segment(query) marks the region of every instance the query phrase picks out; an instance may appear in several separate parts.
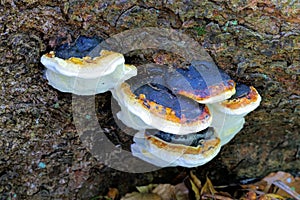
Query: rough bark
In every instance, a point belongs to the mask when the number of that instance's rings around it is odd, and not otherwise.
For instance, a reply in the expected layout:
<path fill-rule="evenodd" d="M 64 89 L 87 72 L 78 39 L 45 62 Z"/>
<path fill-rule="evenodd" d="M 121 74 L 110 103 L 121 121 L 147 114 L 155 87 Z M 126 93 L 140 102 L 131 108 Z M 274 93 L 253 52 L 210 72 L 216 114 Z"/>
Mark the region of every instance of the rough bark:
<path fill-rule="evenodd" d="M 0 199 L 11 197 L 23 199 L 58 198 L 86 198 L 105 193 L 108 187 L 117 187 L 122 194 L 138 185 L 154 182 L 176 182 L 180 177 L 172 178 L 189 170 L 181 168 L 171 168 L 143 174 L 130 174 L 109 169 L 95 159 L 81 143 L 72 120 L 71 95 L 61 93 L 49 86 L 43 76 L 44 67 L 39 63 L 40 56 L 63 42 L 69 42 L 80 35 L 108 37 L 128 29 L 150 26 L 178 29 L 189 35 L 205 47 L 216 63 L 236 80 L 256 87 L 261 95 L 263 100 L 259 108 L 245 118 L 247 123 L 242 131 L 228 144 L 223 147 L 221 152 L 213 161 L 196 169 L 199 176 L 203 177 L 208 173 L 213 182 L 220 183 L 247 177 L 256 177 L 265 175 L 271 171 L 286 170 L 299 173 L 299 150 L 300 139 L 299 134 L 300 86 L 299 82 L 300 64 L 300 6 L 298 1 L 258 1 L 254 0 L 240 1 L 233 0 L 225 2 L 217 0 L 211 1 L 102 1 L 66 1 L 56 2 L 28 0 L 19 1 L 5 0 L 0 2 L 0 82 L 1 86 L 0 109 Z M 132 142 L 130 136 L 122 134 L 111 117 L 110 104 L 110 93 L 97 95 L 98 117 L 108 137 L 114 142 L 126 148 Z"/>

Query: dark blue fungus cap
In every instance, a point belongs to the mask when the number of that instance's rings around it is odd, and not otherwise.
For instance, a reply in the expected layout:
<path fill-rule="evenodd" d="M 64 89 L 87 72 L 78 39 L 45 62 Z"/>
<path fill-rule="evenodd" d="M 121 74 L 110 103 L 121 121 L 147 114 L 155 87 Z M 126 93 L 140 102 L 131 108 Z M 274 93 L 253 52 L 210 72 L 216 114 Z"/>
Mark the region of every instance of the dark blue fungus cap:
<path fill-rule="evenodd" d="M 179 94 L 191 98 L 200 103 L 212 103 L 223 100 L 227 99 L 235 93 L 235 84 L 233 80 L 222 70 L 217 67 L 213 62 L 203 61 L 198 61 L 192 63 L 189 67 L 185 68 L 177 68 L 168 74 L 165 79 L 166 83 L 175 94 Z"/>
<path fill-rule="evenodd" d="M 147 129 L 146 134 L 151 134 L 161 139 L 166 142 L 175 144 L 179 144 L 191 146 L 195 147 L 202 144 L 201 143 L 201 142 L 206 139 L 208 139 L 212 137 L 215 137 L 213 128 L 207 128 L 197 133 L 193 133 L 186 135 L 177 135 L 156 130 L 148 130 Z"/>
<path fill-rule="evenodd" d="M 168 69 L 167 67 L 153 64 L 149 64 L 142 67 L 139 71 L 138 76 L 134 77 L 127 81 L 130 85 L 131 89 L 136 97 L 143 101 L 143 105 L 145 106 L 153 112 L 157 112 L 158 114 L 173 120 L 178 121 L 182 121 L 191 122 L 196 119 L 203 115 L 204 120 L 206 115 L 209 116 L 209 112 L 206 109 L 205 105 L 201 105 L 196 102 L 181 95 L 177 95 L 171 90 L 166 85 L 164 77 L 169 75 L 169 71 L 174 69 Z"/>
<path fill-rule="evenodd" d="M 103 38 L 97 37 L 93 37 L 79 36 L 73 43 L 69 44 L 67 44 L 67 43 L 60 46 L 55 49 L 55 55 L 60 58 L 64 59 L 68 59 L 72 57 L 74 57 L 81 58 L 86 56 L 103 41 Z"/>
<path fill-rule="evenodd" d="M 248 86 L 243 84 L 238 83 L 236 87 L 236 94 L 235 94 L 230 98 L 222 102 L 220 102 L 214 105 L 213 106 L 219 110 L 228 114 L 244 116 L 258 107 L 261 101 L 261 98 L 259 94 L 256 89 L 252 86 Z"/>
<path fill-rule="evenodd" d="M 213 128 L 208 128 L 198 133 L 193 133 L 185 136 L 181 136 L 173 135 L 167 133 L 155 131 L 151 132 L 147 129 L 144 135 L 139 133 L 133 137 L 136 143 L 132 145 L 135 148 L 132 148 L 134 154 L 142 159 L 147 160 L 156 165 L 160 166 L 161 160 L 166 161 L 163 163 L 169 166 L 176 166 L 193 167 L 205 164 L 217 155 L 220 150 L 221 145 L 220 143 L 220 139 L 215 136 L 215 132 Z M 142 141 L 138 138 L 144 138 L 144 141 Z"/>
<path fill-rule="evenodd" d="M 170 90 L 164 86 L 159 84 L 153 84 L 149 83 L 151 84 L 144 85 L 134 91 L 135 95 L 143 100 L 143 104 L 144 106 L 167 119 L 178 121 L 192 122 L 199 118 L 199 117 L 204 119 L 209 117 L 209 113 L 205 106 L 180 95 L 177 96 Z"/>
<path fill-rule="evenodd" d="M 166 67 L 153 64 L 145 65 L 141 68 L 140 68 L 137 76 L 133 77 L 122 84 L 115 94 L 132 113 L 140 118 L 148 125 L 154 128 L 167 132 L 180 135 L 187 134 L 203 130 L 211 124 L 212 118 L 207 106 L 198 104 L 197 102 L 181 95 L 178 95 L 168 88 L 165 82 L 165 77 L 169 77 L 169 71 L 175 70 Z"/>
<path fill-rule="evenodd" d="M 251 88 L 248 86 L 244 84 L 238 83 L 236 85 L 236 92 L 232 97 L 231 96 L 229 100 L 237 99 L 245 97 L 251 92 Z"/>

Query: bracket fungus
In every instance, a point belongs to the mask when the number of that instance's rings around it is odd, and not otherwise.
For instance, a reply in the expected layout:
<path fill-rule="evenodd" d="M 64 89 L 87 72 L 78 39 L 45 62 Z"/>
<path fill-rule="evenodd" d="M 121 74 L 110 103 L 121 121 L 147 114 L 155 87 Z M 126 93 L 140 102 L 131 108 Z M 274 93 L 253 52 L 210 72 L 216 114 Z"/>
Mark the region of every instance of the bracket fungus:
<path fill-rule="evenodd" d="M 211 116 L 207 106 L 201 104 L 182 96 L 176 96 L 164 86 L 157 84 L 151 84 L 143 85 L 132 92 L 130 85 L 126 82 L 117 87 L 113 92 L 113 96 L 123 108 L 126 107 L 130 113 L 137 116 L 149 127 L 155 128 L 165 132 L 182 135 L 200 131 L 208 127 L 211 122 Z M 135 127 L 127 123 L 128 126 Z M 127 117 L 131 117 L 128 114 Z"/>
<path fill-rule="evenodd" d="M 231 115 L 240 116 L 244 116 L 246 115 L 258 107 L 261 101 L 261 98 L 259 94 L 256 89 L 252 86 L 248 86 L 243 84 L 237 84 L 236 89 L 236 93 L 230 98 L 226 100 L 213 104 L 212 105 L 218 110 L 224 113 Z"/>
<path fill-rule="evenodd" d="M 212 104 L 208 104 L 209 109 L 212 113 L 213 119 L 211 126 L 215 128 L 218 136 L 221 138 L 221 144 L 223 145 L 229 142 L 243 127 L 245 120 L 244 116 L 246 115 L 258 107 L 261 101 L 261 97 L 257 91 L 253 86 L 249 86 L 242 84 L 237 84 L 236 89 L 236 93 L 230 98 L 226 100 Z"/>
<path fill-rule="evenodd" d="M 102 50 L 99 56 L 94 58 L 87 56 L 80 58 L 75 57 L 71 57 L 67 59 L 63 59 L 55 56 L 55 54 L 53 51 L 42 56 L 41 58 L 41 62 L 47 69 L 45 74 L 48 81 L 50 85 L 59 90 L 63 92 L 67 92 L 76 94 L 81 95 L 91 95 L 105 92 L 115 87 L 116 83 L 122 82 L 131 77 L 136 75 L 137 72 L 135 67 L 132 65 L 125 65 L 125 60 L 122 54 L 110 51 Z"/>
<path fill-rule="evenodd" d="M 202 165 L 208 162 L 212 159 L 219 153 L 221 146 L 220 139 L 216 137 L 213 128 L 208 128 L 200 132 L 187 135 L 176 135 L 162 132 L 157 130 L 153 130 L 139 131 L 134 137 L 134 144 L 132 144 L 131 148 L 133 155 L 141 159 L 154 164 L 162 167 L 169 166 L 173 166 L 194 167 Z"/>
<path fill-rule="evenodd" d="M 186 68 L 177 68 L 169 73 L 168 79 L 166 80 L 166 84 L 177 94 L 183 95 L 196 101 L 200 103 L 212 103 L 222 101 L 227 99 L 232 96 L 235 92 L 235 82 L 222 70 L 217 67 L 213 62 L 209 61 L 196 61 Z"/>
<path fill-rule="evenodd" d="M 113 96 L 117 101 L 121 109 L 117 116 L 124 124 L 139 131 L 133 137 L 134 143 L 130 146 L 133 155 L 145 161 L 161 167 L 174 166 L 194 167 L 205 164 L 216 156 L 220 150 L 221 146 L 227 143 L 242 129 L 245 122 L 245 116 L 259 106 L 261 98 L 257 91 L 254 87 L 236 83 L 223 71 L 216 66 L 214 62 L 205 60 L 192 62 L 190 66 L 182 68 L 172 68 L 160 65 L 143 65 L 142 69 L 137 70 L 135 66 L 125 64 L 124 56 L 120 53 L 104 50 L 96 57 L 90 57 L 88 53 L 94 46 L 94 40 L 85 37 L 77 39 L 71 48 L 61 47 L 57 53 L 51 52 L 41 56 L 41 62 L 46 66 L 46 77 L 50 85 L 63 92 L 69 92 L 81 95 L 91 95 L 111 91 Z M 80 47 L 84 53 L 74 48 Z M 85 38 L 88 41 L 85 46 Z M 67 56 L 61 56 L 66 52 Z"/>

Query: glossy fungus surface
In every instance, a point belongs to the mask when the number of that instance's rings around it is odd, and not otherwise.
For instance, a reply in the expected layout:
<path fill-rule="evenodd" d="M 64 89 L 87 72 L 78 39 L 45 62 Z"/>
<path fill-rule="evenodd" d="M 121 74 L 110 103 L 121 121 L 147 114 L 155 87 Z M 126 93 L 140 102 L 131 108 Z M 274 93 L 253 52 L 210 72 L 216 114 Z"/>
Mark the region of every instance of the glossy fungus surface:
<path fill-rule="evenodd" d="M 236 85 L 236 93 L 227 100 L 230 100 L 242 98 L 247 96 L 251 91 L 250 87 L 244 84 L 238 83 Z"/>
<path fill-rule="evenodd" d="M 134 137 L 134 141 L 135 143 L 131 145 L 131 150 L 134 156 L 138 157 L 143 160 L 151 163 L 157 166 L 163 167 L 168 166 L 175 166 L 194 167 L 205 164 L 215 157 L 220 150 L 221 146 L 219 138 L 215 137 L 214 128 L 209 128 L 199 133 L 194 133 L 190 135 L 185 137 L 172 135 L 165 133 L 146 130 L 145 132 L 138 132 Z"/>
<path fill-rule="evenodd" d="M 120 84 L 131 77 L 136 75 L 138 73 L 134 65 L 125 65 L 125 60 L 123 55 L 119 53 L 106 50 L 101 50 L 100 52 L 92 52 L 97 46 L 97 50 L 99 50 L 98 46 L 102 39 L 95 37 L 91 38 L 83 36 L 79 36 L 74 43 L 62 45 L 56 49 L 56 52 L 52 51 L 43 55 L 41 58 L 41 62 L 47 69 L 45 74 L 49 84 L 55 88 L 63 92 L 68 92 L 80 95 L 92 95 L 105 92 L 114 88 L 116 84 Z M 95 56 L 93 57 L 89 56 L 91 52 Z"/>
<path fill-rule="evenodd" d="M 126 117 L 131 119 L 133 114 L 138 117 L 146 124 L 151 127 L 167 132 L 175 134 L 187 134 L 203 130 L 209 126 L 211 122 L 211 117 L 207 106 L 201 105 L 194 101 L 185 97 L 179 96 L 175 96 L 171 91 L 160 85 L 144 85 L 137 89 L 133 92 L 129 84 L 125 82 L 118 87 L 112 90 L 113 96 L 118 102 L 122 109 L 122 120 L 127 126 L 134 127 L 130 124 L 128 124 L 129 120 L 123 121 Z"/>
<path fill-rule="evenodd" d="M 74 43 L 61 45 L 53 51 L 42 56 L 41 61 L 46 67 L 46 76 L 50 85 L 63 92 L 69 92 L 81 95 L 93 95 L 110 90 L 120 106 L 121 110 L 117 113 L 117 117 L 128 127 L 139 130 L 133 137 L 134 143 L 130 146 L 133 155 L 145 161 L 161 167 L 173 166 L 194 167 L 207 163 L 217 155 L 222 145 L 227 143 L 242 129 L 245 123 L 244 116 L 259 106 L 261 98 L 257 91 L 254 87 L 235 83 L 230 76 L 216 66 L 214 62 L 205 60 L 193 61 L 187 66 L 161 64 L 145 64 L 138 69 L 132 65 L 126 65 L 123 54 L 101 49 L 100 44 L 103 38 L 79 36 Z"/>
<path fill-rule="evenodd" d="M 197 133 L 193 133 L 186 135 L 178 135 L 164 132 L 160 131 L 147 130 L 147 134 L 150 135 L 150 134 L 165 141 L 166 142 L 175 144 L 179 144 L 184 145 L 191 146 L 195 147 L 201 144 L 203 140 L 204 140 L 208 137 L 210 137 L 210 135 L 208 135 L 212 133 L 212 130 L 208 128 L 204 130 Z"/>
<path fill-rule="evenodd" d="M 244 116 L 252 111 L 258 107 L 262 98 L 260 96 L 256 89 L 252 86 L 248 86 L 243 84 L 239 84 L 236 88 L 237 91 L 235 95 L 231 98 L 215 104 L 213 104 L 214 107 L 221 112 L 223 112 L 230 115 Z"/>
<path fill-rule="evenodd" d="M 167 77 L 166 82 L 173 92 L 183 95 L 193 99 L 201 103 L 213 103 L 219 101 L 225 100 L 231 96 L 235 93 L 235 82 L 222 70 L 217 68 L 214 63 L 205 61 L 198 61 L 186 68 L 177 68 L 173 71 L 169 73 Z"/>
<path fill-rule="evenodd" d="M 195 102 L 190 100 L 185 97 L 179 95 L 175 95 L 171 90 L 164 86 L 159 84 L 153 84 L 149 83 L 138 88 L 133 93 L 143 101 L 143 105 L 148 108 L 148 109 L 158 113 L 166 118 L 170 118 L 170 120 L 191 122 L 200 117 L 204 119 L 209 118 L 209 114 L 205 113 L 206 112 L 205 105 Z"/>
<path fill-rule="evenodd" d="M 66 43 L 57 47 L 55 50 L 56 56 L 63 59 L 68 59 L 72 57 L 74 57 L 81 58 L 89 55 L 89 53 L 103 41 L 103 38 L 99 37 L 93 37 L 79 36 L 72 44 Z"/>

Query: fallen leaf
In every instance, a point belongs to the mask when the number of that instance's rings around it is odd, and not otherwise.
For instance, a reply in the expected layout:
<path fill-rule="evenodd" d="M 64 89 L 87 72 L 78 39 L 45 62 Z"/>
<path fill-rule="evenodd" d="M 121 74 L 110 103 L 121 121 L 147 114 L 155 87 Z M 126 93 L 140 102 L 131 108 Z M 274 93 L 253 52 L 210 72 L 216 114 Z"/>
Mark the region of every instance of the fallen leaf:
<path fill-rule="evenodd" d="M 106 196 L 111 199 L 114 200 L 118 197 L 119 193 L 118 189 L 114 188 L 109 188 L 109 190 Z"/>
<path fill-rule="evenodd" d="M 279 200 L 282 200 L 280 199 L 284 200 L 285 198 L 277 194 L 273 194 L 269 193 L 271 194 L 266 194 L 264 195 L 268 198 Z"/>
<path fill-rule="evenodd" d="M 196 175 L 195 176 L 191 170 L 190 173 L 190 178 L 199 190 L 200 190 L 202 185 L 201 186 L 201 181 L 198 179 Z"/>
<path fill-rule="evenodd" d="M 246 199 L 249 200 L 256 200 L 257 199 L 257 195 L 255 191 L 249 191 L 246 195 Z"/>
<path fill-rule="evenodd" d="M 212 183 L 208 177 L 206 177 L 206 181 L 202 188 L 201 189 L 201 195 L 205 194 L 203 193 L 207 194 L 211 194 L 214 195 L 216 193 L 218 192 L 214 189 L 214 188 Z"/>
<path fill-rule="evenodd" d="M 277 194 L 281 194 L 281 191 L 285 192 L 281 195 L 283 196 L 287 196 L 284 194 L 289 194 L 289 195 L 297 200 L 300 200 L 300 196 L 294 189 L 296 188 L 290 187 L 286 184 L 283 182 L 279 180 L 275 181 L 274 180 L 273 185 L 274 185 L 279 188 L 282 189 L 276 192 Z"/>
<path fill-rule="evenodd" d="M 159 184 L 158 186 L 153 189 L 152 193 L 154 193 L 160 196 L 162 200 L 171 200 L 175 199 L 175 186 L 174 186 L 170 184 Z"/>
<path fill-rule="evenodd" d="M 280 171 L 275 173 L 276 172 L 271 173 L 262 179 L 262 180 L 267 182 L 268 184 L 269 185 L 265 188 L 265 192 L 269 192 L 268 191 L 270 187 L 274 181 L 280 180 L 285 183 L 290 183 L 296 180 L 294 178 L 291 174 L 284 172 Z"/>
<path fill-rule="evenodd" d="M 150 193 L 144 193 L 132 192 L 134 193 L 129 193 L 125 195 L 125 196 L 120 199 L 122 200 L 162 200 L 160 196 L 156 194 Z"/>
<path fill-rule="evenodd" d="M 264 191 L 268 184 L 266 181 L 262 180 L 259 181 L 253 184 L 241 185 L 242 188 L 251 190 L 255 190 Z"/>
<path fill-rule="evenodd" d="M 232 198 L 220 195 L 212 194 L 205 194 L 201 196 L 201 199 L 207 199 L 222 200 L 234 200 Z"/>
<path fill-rule="evenodd" d="M 138 186 L 136 187 L 139 192 L 142 193 L 151 193 L 153 189 L 158 185 L 156 184 L 150 184 L 146 186 Z"/>
<path fill-rule="evenodd" d="M 299 178 L 294 178 L 291 174 L 284 172 L 280 171 L 275 173 L 270 173 L 269 175 L 262 179 L 262 180 L 267 182 L 268 183 L 267 186 L 264 191 L 266 193 L 275 193 L 281 196 L 282 196 L 286 197 L 287 195 L 296 198 L 300 199 L 299 193 L 300 191 L 300 182 Z M 280 188 L 278 191 L 274 192 L 275 191 L 270 191 L 272 184 Z"/>
<path fill-rule="evenodd" d="M 180 183 L 176 185 L 175 186 L 175 192 L 176 200 L 189 200 L 189 191 L 185 184 L 184 183 Z"/>
<path fill-rule="evenodd" d="M 200 200 L 200 196 L 199 189 L 191 179 L 189 179 L 190 183 L 192 187 L 192 189 L 195 195 L 195 199 L 197 200 Z"/>

